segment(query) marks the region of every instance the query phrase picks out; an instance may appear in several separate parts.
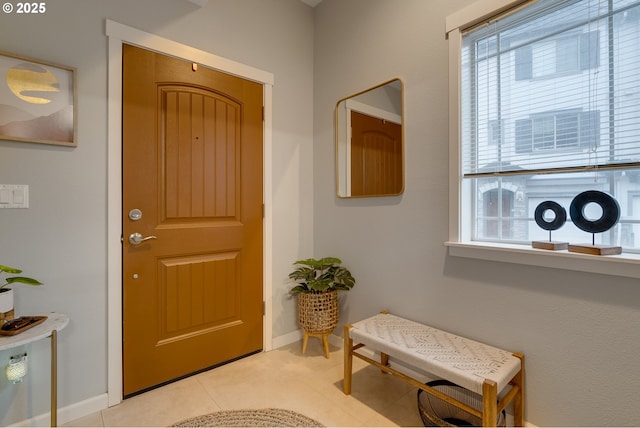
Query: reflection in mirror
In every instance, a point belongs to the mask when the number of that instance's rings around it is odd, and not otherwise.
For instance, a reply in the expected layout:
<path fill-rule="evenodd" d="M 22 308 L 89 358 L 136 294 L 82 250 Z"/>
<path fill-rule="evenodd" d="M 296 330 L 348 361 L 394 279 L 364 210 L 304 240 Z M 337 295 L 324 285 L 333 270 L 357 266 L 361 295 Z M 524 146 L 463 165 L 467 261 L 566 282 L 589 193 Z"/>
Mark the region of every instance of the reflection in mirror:
<path fill-rule="evenodd" d="M 388 196 L 401 194 L 404 188 L 403 153 L 403 87 L 401 79 L 394 79 L 340 100 L 337 104 L 335 113 L 337 193 L 339 197 L 359 197 Z"/>

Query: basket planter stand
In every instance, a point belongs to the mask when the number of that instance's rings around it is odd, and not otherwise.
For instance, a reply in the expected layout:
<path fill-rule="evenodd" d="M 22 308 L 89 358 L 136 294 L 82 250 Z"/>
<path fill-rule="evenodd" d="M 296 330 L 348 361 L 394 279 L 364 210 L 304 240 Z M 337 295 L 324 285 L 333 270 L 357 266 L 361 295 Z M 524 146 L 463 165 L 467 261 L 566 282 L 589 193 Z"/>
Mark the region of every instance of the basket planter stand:
<path fill-rule="evenodd" d="M 323 347 L 326 358 L 329 358 L 329 352 L 328 337 L 338 324 L 338 290 L 303 293 L 298 294 L 298 321 L 304 332 L 302 348 L 302 353 L 305 353 L 309 337 L 318 337 L 322 339 Z"/>

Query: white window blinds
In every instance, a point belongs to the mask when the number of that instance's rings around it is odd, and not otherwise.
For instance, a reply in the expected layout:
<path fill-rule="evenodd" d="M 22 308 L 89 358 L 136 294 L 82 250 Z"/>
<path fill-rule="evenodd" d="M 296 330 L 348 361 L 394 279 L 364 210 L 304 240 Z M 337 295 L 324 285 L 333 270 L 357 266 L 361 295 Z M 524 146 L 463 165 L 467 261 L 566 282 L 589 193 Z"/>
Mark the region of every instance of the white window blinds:
<path fill-rule="evenodd" d="M 617 168 L 640 168 L 640 0 L 540 0 L 527 7 L 468 31 L 463 36 L 461 102 L 462 170 L 465 177 L 542 173 Z"/>

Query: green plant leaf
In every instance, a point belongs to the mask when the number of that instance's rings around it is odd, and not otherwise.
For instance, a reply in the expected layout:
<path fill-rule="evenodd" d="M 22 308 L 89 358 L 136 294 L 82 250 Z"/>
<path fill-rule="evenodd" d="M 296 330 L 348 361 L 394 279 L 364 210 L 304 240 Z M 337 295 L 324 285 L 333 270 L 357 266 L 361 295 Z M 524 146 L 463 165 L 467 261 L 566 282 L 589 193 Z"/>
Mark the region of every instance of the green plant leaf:
<path fill-rule="evenodd" d="M 332 257 L 326 257 L 319 260 L 319 261 L 323 266 L 338 265 L 342 263 L 341 259 Z"/>
<path fill-rule="evenodd" d="M 290 290 L 290 294 L 293 295 L 295 295 L 302 292 L 308 292 L 309 290 L 305 287 L 301 285 L 298 285 Z"/>
<path fill-rule="evenodd" d="M 10 267 L 2 265 L 0 265 L 0 272 L 4 272 L 14 274 L 21 273 L 22 271 L 22 270 L 15 268 Z"/>
<path fill-rule="evenodd" d="M 308 282 L 308 286 L 310 290 L 319 291 L 323 291 L 328 289 L 331 288 L 333 282 L 331 278 L 321 277 L 317 278 Z"/>
<path fill-rule="evenodd" d="M 8 284 L 17 283 L 21 283 L 35 286 L 42 285 L 42 283 L 35 279 L 27 277 L 10 277 L 5 279 Z"/>
<path fill-rule="evenodd" d="M 289 274 L 289 278 L 296 280 L 307 280 L 315 278 L 315 269 L 308 267 L 301 267 Z"/>
<path fill-rule="evenodd" d="M 303 265 L 307 266 L 311 268 L 320 268 L 321 266 L 321 262 L 315 259 L 311 258 L 309 259 L 299 260 L 295 262 L 294 261 L 294 265 Z"/>
<path fill-rule="evenodd" d="M 320 259 L 308 258 L 310 259 L 299 260 L 294 263 L 294 265 L 305 265 L 314 268 L 319 269 L 323 269 L 336 264 L 341 264 L 342 262 L 340 259 L 332 257 L 327 257 Z"/>

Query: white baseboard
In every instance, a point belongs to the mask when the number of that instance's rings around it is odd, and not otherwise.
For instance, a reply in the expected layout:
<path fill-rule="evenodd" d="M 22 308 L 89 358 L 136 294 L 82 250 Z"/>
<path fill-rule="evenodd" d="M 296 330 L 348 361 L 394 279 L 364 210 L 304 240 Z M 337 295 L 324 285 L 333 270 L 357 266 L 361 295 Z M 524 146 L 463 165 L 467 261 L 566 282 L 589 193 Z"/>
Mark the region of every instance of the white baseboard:
<path fill-rule="evenodd" d="M 275 349 L 289 345 L 289 344 L 297 342 L 303 339 L 303 332 L 301 328 L 292 332 L 276 337 L 272 339 L 272 345 L 273 349 Z M 343 338 L 332 333 L 329 337 L 329 343 L 334 346 L 342 348 L 344 343 Z"/>
<path fill-rule="evenodd" d="M 299 341 L 303 338 L 303 333 L 301 329 L 276 337 L 272 338 L 272 349 L 276 349 L 290 344 Z"/>
<path fill-rule="evenodd" d="M 57 425 L 60 426 L 66 423 L 102 410 L 108 408 L 108 395 L 105 393 L 70 405 L 57 410 Z M 47 426 L 51 426 L 51 413 L 48 412 L 11 425 L 13 426 L 22 427 Z"/>
<path fill-rule="evenodd" d="M 91 414 L 107 408 L 108 406 L 108 393 L 104 393 L 92 398 L 75 403 L 60 410 L 58 416 L 60 425 Z"/>

